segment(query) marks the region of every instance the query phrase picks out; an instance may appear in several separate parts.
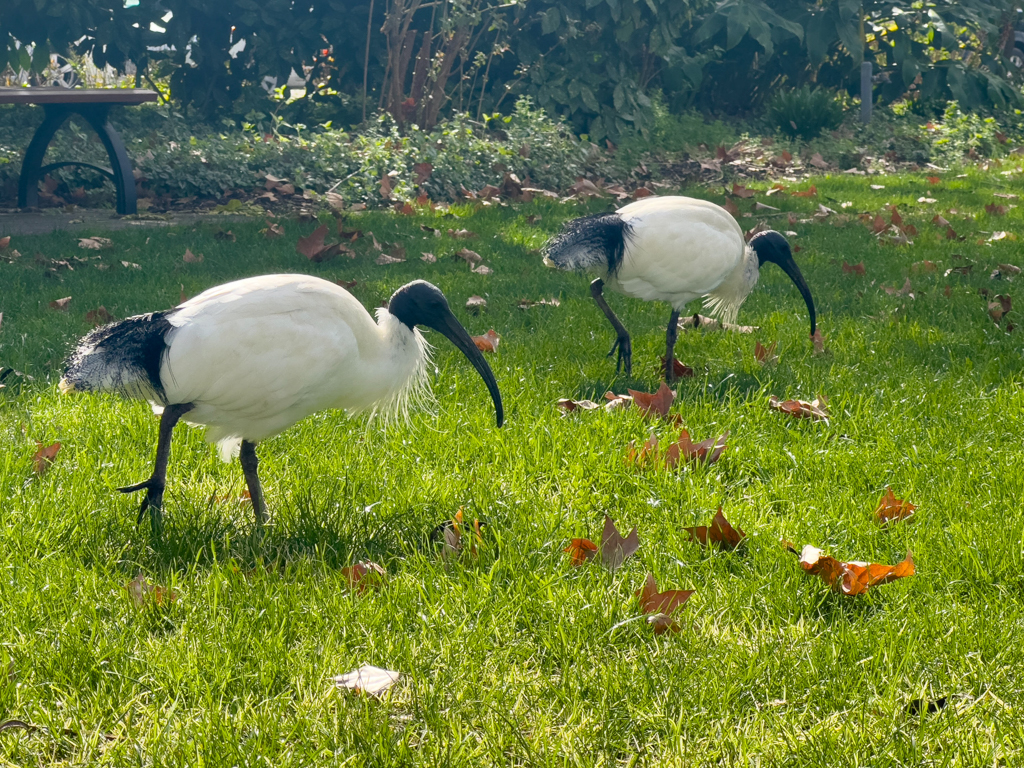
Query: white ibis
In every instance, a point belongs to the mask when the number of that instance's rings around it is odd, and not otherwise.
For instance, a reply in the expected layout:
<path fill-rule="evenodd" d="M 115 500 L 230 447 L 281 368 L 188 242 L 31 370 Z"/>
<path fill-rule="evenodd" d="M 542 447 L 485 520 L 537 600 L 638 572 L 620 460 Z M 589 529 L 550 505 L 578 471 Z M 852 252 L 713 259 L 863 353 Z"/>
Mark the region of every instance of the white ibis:
<path fill-rule="evenodd" d="M 426 281 L 414 281 L 395 291 L 387 307 L 376 310 L 376 322 L 347 290 L 319 278 L 300 275 L 269 275 L 240 280 L 212 288 L 173 309 L 137 316 L 96 329 L 79 342 L 69 358 L 60 386 L 63 391 L 111 391 L 150 402 L 161 415 L 155 468 L 148 480 L 118 490 L 127 493 L 146 490 L 138 521 L 149 508 L 154 534 L 159 536 L 166 475 L 173 428 L 179 419 L 206 427 L 207 440 L 218 443 L 224 461 L 238 453 L 258 524 L 266 520 L 266 508 L 259 480 L 255 443 L 277 434 L 316 411 L 335 407 L 352 412 L 371 410 L 407 413 L 409 405 L 429 394 L 427 373 L 430 347 L 416 327 L 420 325 L 440 331 L 462 351 L 483 378 L 493 400 L 499 428 L 504 420 L 501 396 L 492 371 L 466 330 L 453 315 L 442 292 Z"/>
<path fill-rule="evenodd" d="M 602 296 L 604 286 L 634 298 L 665 301 L 673 307 L 666 335 L 666 380 L 672 382 L 674 348 L 680 315 L 688 302 L 703 296 L 707 310 L 725 322 L 735 322 L 739 308 L 756 283 L 761 265 L 766 261 L 775 263 L 788 275 L 802 295 L 809 311 L 812 337 L 816 329 L 815 306 L 809 289 L 795 262 L 787 240 L 775 230 L 758 233 L 747 244 L 736 220 L 720 206 L 706 201 L 681 196 L 645 197 L 612 213 L 595 214 L 570 221 L 545 247 L 544 263 L 564 270 L 586 269 L 599 275 L 591 284 L 591 294 L 616 331 L 617 337 L 608 356 L 618 351 L 616 372 L 624 365 L 627 375 L 631 374 L 632 353 L 630 336 Z"/>

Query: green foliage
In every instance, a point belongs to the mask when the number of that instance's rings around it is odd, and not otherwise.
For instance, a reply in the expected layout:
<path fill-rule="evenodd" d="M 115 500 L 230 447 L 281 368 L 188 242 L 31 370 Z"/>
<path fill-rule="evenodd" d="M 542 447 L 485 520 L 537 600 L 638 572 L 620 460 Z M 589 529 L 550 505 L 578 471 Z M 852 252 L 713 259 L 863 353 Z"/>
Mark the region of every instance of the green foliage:
<path fill-rule="evenodd" d="M 818 135 L 823 131 L 837 128 L 842 122 L 843 110 L 841 105 L 834 94 L 820 88 L 812 88 L 806 85 L 800 88 L 780 91 L 773 96 L 768 105 L 767 116 L 770 122 L 774 127 L 792 138 L 810 139 Z"/>

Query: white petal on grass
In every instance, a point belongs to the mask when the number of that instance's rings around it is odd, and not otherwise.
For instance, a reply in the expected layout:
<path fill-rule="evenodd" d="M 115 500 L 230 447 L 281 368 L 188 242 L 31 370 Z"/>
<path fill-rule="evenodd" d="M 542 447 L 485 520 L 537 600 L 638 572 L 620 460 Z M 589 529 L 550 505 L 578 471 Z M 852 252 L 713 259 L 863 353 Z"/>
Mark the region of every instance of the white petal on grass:
<path fill-rule="evenodd" d="M 365 665 L 356 670 L 333 678 L 336 688 L 379 697 L 391 687 L 401 676 L 401 673 L 369 665 Z"/>

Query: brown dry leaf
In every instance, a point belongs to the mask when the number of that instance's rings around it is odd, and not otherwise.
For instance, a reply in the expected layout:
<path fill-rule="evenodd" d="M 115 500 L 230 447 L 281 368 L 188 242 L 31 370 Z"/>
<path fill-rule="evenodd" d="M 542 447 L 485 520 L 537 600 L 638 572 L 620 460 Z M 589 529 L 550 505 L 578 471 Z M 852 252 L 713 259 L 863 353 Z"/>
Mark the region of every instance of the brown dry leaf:
<path fill-rule="evenodd" d="M 938 268 L 937 263 L 927 260 L 918 262 L 911 264 L 911 271 L 914 273 L 919 273 L 936 272 Z"/>
<path fill-rule="evenodd" d="M 100 250 L 111 246 L 112 242 L 110 239 L 101 237 L 91 237 L 87 238 L 80 238 L 78 244 L 80 248 L 94 250 Z"/>
<path fill-rule="evenodd" d="M 405 201 L 399 211 L 403 215 L 415 215 L 416 211 L 411 202 Z"/>
<path fill-rule="evenodd" d="M 433 165 L 428 162 L 414 164 L 413 169 L 416 175 L 415 182 L 416 185 L 420 185 L 426 182 L 431 176 L 433 169 Z"/>
<path fill-rule="evenodd" d="M 466 308 L 476 313 L 487 306 L 487 301 L 482 297 L 474 295 L 468 298 L 466 302 Z"/>
<path fill-rule="evenodd" d="M 941 181 L 940 177 L 934 176 L 929 176 L 928 175 L 927 180 L 930 184 L 937 184 Z"/>
<path fill-rule="evenodd" d="M 489 329 L 485 335 L 471 337 L 479 350 L 483 352 L 496 352 L 501 338 L 493 329 Z"/>
<path fill-rule="evenodd" d="M 383 199 L 390 199 L 393 189 L 391 183 L 391 179 L 388 173 L 384 172 L 382 175 L 379 185 L 380 194 Z"/>
<path fill-rule="evenodd" d="M 821 550 L 811 545 L 806 545 L 800 555 L 800 566 L 811 575 L 817 575 L 834 590 L 848 596 L 855 596 L 865 593 L 869 588 L 913 575 L 916 571 L 910 551 L 903 562 L 891 566 L 860 561 L 841 562 L 829 556 L 824 556 Z"/>
<path fill-rule="evenodd" d="M 457 239 L 471 239 L 477 237 L 477 233 L 464 229 L 457 230 L 449 229 L 447 231 L 448 236 Z"/>
<path fill-rule="evenodd" d="M 607 411 L 615 410 L 620 408 L 629 407 L 632 403 L 632 397 L 628 395 L 619 395 L 609 391 L 604 394 L 605 403 L 605 407 Z"/>
<path fill-rule="evenodd" d="M 961 241 L 965 240 L 965 236 L 959 236 L 954 229 L 949 225 L 946 230 L 945 237 L 948 240 L 957 240 Z"/>
<path fill-rule="evenodd" d="M 819 355 L 826 354 L 828 351 L 824 344 L 823 336 L 819 327 L 811 337 L 813 348 L 813 355 Z"/>
<path fill-rule="evenodd" d="M 370 590 L 379 590 L 383 585 L 387 575 L 385 570 L 379 565 L 371 561 L 360 561 L 354 565 L 341 568 L 341 574 L 345 579 L 349 588 L 356 590 L 360 595 Z"/>
<path fill-rule="evenodd" d="M 936 214 L 931 221 L 931 223 L 941 227 L 950 227 L 950 223 L 942 215 Z"/>
<path fill-rule="evenodd" d="M 653 196 L 655 193 L 651 190 L 645 187 L 639 187 L 632 193 L 632 198 L 635 200 L 646 197 Z"/>
<path fill-rule="evenodd" d="M 908 501 L 896 498 L 890 487 L 887 486 L 885 494 L 880 501 L 874 513 L 880 524 L 885 525 L 894 521 L 898 521 L 910 518 L 913 514 L 917 507 Z"/>
<path fill-rule="evenodd" d="M 337 689 L 350 691 L 354 693 L 361 693 L 376 697 L 380 697 L 401 678 L 401 673 L 369 665 L 365 665 L 353 671 L 333 678 L 334 684 Z"/>
<path fill-rule="evenodd" d="M 673 358 L 673 374 L 674 378 L 687 378 L 692 377 L 696 374 L 693 368 L 684 364 L 676 358 Z M 665 355 L 660 357 L 661 365 L 661 370 L 664 371 L 666 363 Z"/>
<path fill-rule="evenodd" d="M 433 253 L 427 252 L 422 252 L 420 259 L 426 263 L 436 263 L 437 259 Z"/>
<path fill-rule="evenodd" d="M 820 169 L 825 170 L 829 168 L 829 164 L 823 159 L 820 153 L 814 153 L 809 161 L 810 164 Z"/>
<path fill-rule="evenodd" d="M 601 537 L 601 550 L 600 563 L 607 569 L 612 572 L 621 566 L 624 561 L 636 553 L 639 548 L 637 528 L 634 526 L 630 533 L 625 537 L 621 535 L 610 516 L 606 515 L 604 526 Z"/>
<path fill-rule="evenodd" d="M 203 254 L 196 255 L 187 247 L 185 253 L 182 260 L 186 263 L 200 263 L 204 261 L 204 257 Z"/>
<path fill-rule="evenodd" d="M 695 590 L 670 590 L 663 592 L 659 592 L 653 573 L 648 573 L 643 588 L 634 592 L 640 602 L 641 609 L 647 614 L 654 614 L 647 619 L 654 629 L 655 634 L 662 634 L 670 629 L 677 632 L 679 628 L 672 616 L 675 611 L 687 601 Z"/>
<path fill-rule="evenodd" d="M 335 283 L 346 290 L 350 290 L 355 287 L 358 283 L 358 281 L 353 279 L 349 281 L 340 280 L 336 280 Z"/>
<path fill-rule="evenodd" d="M 591 540 L 583 538 L 576 538 L 571 540 L 569 546 L 562 551 L 569 553 L 572 567 L 579 567 L 596 555 L 598 548 Z"/>
<path fill-rule="evenodd" d="M 710 438 L 694 444 L 687 429 L 683 429 L 679 439 L 668 447 L 664 454 L 664 461 L 666 466 L 671 468 L 676 467 L 680 459 L 684 459 L 710 465 L 717 462 L 726 449 L 726 439 L 729 434 L 728 430 L 718 438 Z"/>
<path fill-rule="evenodd" d="M 997 265 L 998 270 L 1005 275 L 1018 275 L 1022 272 L 1021 268 L 1014 265 L 1001 263 Z"/>
<path fill-rule="evenodd" d="M 112 321 L 113 317 L 109 311 L 103 306 L 96 308 L 98 309 L 87 311 L 85 317 L 86 321 L 95 326 L 98 326 L 106 324 Z"/>
<path fill-rule="evenodd" d="M 889 225 L 881 215 L 877 214 L 871 220 L 871 227 L 873 234 L 879 235 L 888 229 Z"/>
<path fill-rule="evenodd" d="M 557 405 L 562 408 L 567 412 L 572 412 L 576 410 L 591 410 L 601 408 L 600 404 L 590 400 L 575 400 L 567 398 L 562 398 L 557 401 Z"/>
<path fill-rule="evenodd" d="M 744 232 L 745 241 L 749 242 L 753 236 L 762 232 L 769 230 L 770 228 L 767 222 L 762 220 L 750 229 Z"/>
<path fill-rule="evenodd" d="M 866 272 L 865 266 L 863 261 L 855 265 L 850 265 L 844 260 L 842 263 L 842 272 L 849 274 L 855 274 L 859 276 L 864 276 Z"/>
<path fill-rule="evenodd" d="M 49 302 L 49 308 L 61 311 L 68 311 L 69 305 L 73 297 L 69 296 Z"/>
<path fill-rule="evenodd" d="M 882 287 L 883 291 L 889 295 L 909 296 L 914 299 L 913 289 L 908 276 L 902 288 L 897 289 L 897 288 L 883 285 Z"/>
<path fill-rule="evenodd" d="M 325 196 L 328 204 L 331 209 L 339 212 L 344 210 L 345 204 L 343 196 L 335 191 L 328 191 Z"/>
<path fill-rule="evenodd" d="M 599 196 L 604 196 L 604 192 L 593 182 L 587 179 L 579 178 L 575 184 L 570 187 L 573 193 L 578 197 Z"/>
<path fill-rule="evenodd" d="M 406 259 L 402 257 L 390 255 L 386 253 L 381 253 L 374 262 L 378 265 L 387 265 L 391 264 L 402 263 L 406 261 Z"/>
<path fill-rule="evenodd" d="M 465 525 L 463 517 L 463 510 L 461 507 L 454 517 L 436 526 L 429 535 L 430 541 L 443 544 L 441 555 L 442 559 L 446 559 L 460 553 L 463 549 L 463 529 Z M 485 524 L 478 519 L 474 519 L 468 552 L 475 558 L 478 553 L 478 548 L 482 541 L 482 529 Z"/>
<path fill-rule="evenodd" d="M 270 222 L 267 222 L 267 226 L 263 232 L 266 239 L 273 239 L 283 236 L 285 233 L 282 225 Z"/>
<path fill-rule="evenodd" d="M 471 268 L 471 272 L 478 274 L 487 275 L 493 274 L 493 269 L 483 264 L 479 264 Z"/>
<path fill-rule="evenodd" d="M 732 331 L 745 334 L 753 333 L 759 329 L 759 327 L 753 326 L 747 326 L 730 323 L 725 323 L 715 318 L 708 317 L 698 314 L 679 319 L 679 327 L 684 330 L 690 328 L 699 328 L 706 331 L 719 331 L 721 330 Z"/>
<path fill-rule="evenodd" d="M 306 237 L 300 237 L 297 242 L 296 251 L 311 261 L 320 262 L 334 255 L 340 250 L 341 244 L 325 245 L 324 240 L 328 233 L 328 225 L 320 225 Z"/>
<path fill-rule="evenodd" d="M 667 419 L 670 407 L 675 397 L 675 393 L 663 381 L 656 393 L 647 393 L 631 390 L 627 390 L 632 398 L 634 403 L 645 416 L 660 416 Z"/>
<path fill-rule="evenodd" d="M 522 299 L 517 302 L 518 308 L 525 310 L 537 306 L 549 306 L 556 307 L 560 306 L 560 300 L 556 298 L 552 298 L 550 299 L 533 300 L 529 299 Z"/>
<path fill-rule="evenodd" d="M 896 205 L 890 205 L 891 219 L 891 223 L 893 226 L 900 227 L 903 222 L 902 216 L 900 214 Z"/>
<path fill-rule="evenodd" d="M 745 199 L 754 197 L 755 192 L 738 183 L 734 183 L 731 191 L 731 195 Z"/>
<path fill-rule="evenodd" d="M 782 401 L 773 395 L 769 397 L 769 407 L 797 418 L 809 418 L 815 421 L 828 420 L 827 404 L 822 397 L 810 402 L 795 399 Z"/>
<path fill-rule="evenodd" d="M 140 608 L 150 605 L 161 607 L 166 603 L 169 605 L 177 600 L 177 594 L 172 590 L 149 582 L 141 572 L 133 580 L 127 583 L 125 587 L 135 605 Z"/>
<path fill-rule="evenodd" d="M 816 185 L 812 185 L 809 189 L 802 191 L 792 193 L 792 196 L 797 197 L 813 197 L 817 195 Z"/>
<path fill-rule="evenodd" d="M 33 464 L 33 471 L 38 475 L 43 475 L 54 461 L 57 454 L 61 448 L 61 442 L 56 442 L 47 446 L 38 441 L 36 442 L 37 450 L 32 458 Z"/>
<path fill-rule="evenodd" d="M 226 230 L 218 229 L 214 234 L 214 240 L 224 240 L 233 242 L 237 242 L 236 235 L 230 230 Z"/>
<path fill-rule="evenodd" d="M 989 314 L 996 323 L 1000 322 L 1003 316 L 1010 312 L 1012 308 L 1012 300 L 1009 295 L 999 294 L 994 297 L 995 301 L 989 303 Z"/>
<path fill-rule="evenodd" d="M 472 266 L 479 265 L 482 261 L 482 257 L 477 253 L 467 248 L 463 248 L 455 254 L 456 256 L 462 259 Z"/>
<path fill-rule="evenodd" d="M 727 198 L 725 202 L 722 206 L 728 213 L 735 217 L 739 217 L 740 211 L 736 204 L 731 198 Z"/>
<path fill-rule="evenodd" d="M 11 240 L 11 236 L 6 236 L 1 238 L 0 239 L 0 251 L 6 250 L 9 245 Z"/>
<path fill-rule="evenodd" d="M 735 550 L 745 538 L 746 534 L 741 529 L 732 527 L 722 513 L 721 505 L 709 526 L 688 527 L 683 529 L 690 534 L 690 541 L 696 541 L 706 547 L 713 545 L 726 550 Z"/>
<path fill-rule="evenodd" d="M 986 204 L 984 207 L 986 212 L 991 215 L 1001 216 L 1006 214 L 1008 210 L 1006 206 L 998 204 Z"/>
<path fill-rule="evenodd" d="M 776 352 L 778 341 L 773 341 L 769 347 L 763 346 L 759 341 L 755 341 L 754 359 L 762 366 L 773 363 L 778 361 L 778 356 Z"/>

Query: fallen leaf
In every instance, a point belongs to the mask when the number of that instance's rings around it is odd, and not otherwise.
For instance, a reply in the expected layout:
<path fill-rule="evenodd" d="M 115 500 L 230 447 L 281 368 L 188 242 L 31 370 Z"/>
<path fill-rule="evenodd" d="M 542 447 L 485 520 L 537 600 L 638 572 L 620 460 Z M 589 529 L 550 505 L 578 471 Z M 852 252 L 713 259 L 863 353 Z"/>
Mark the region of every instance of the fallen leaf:
<path fill-rule="evenodd" d="M 670 629 L 677 632 L 679 628 L 671 615 L 690 598 L 695 590 L 670 590 L 663 592 L 659 592 L 653 573 L 648 573 L 643 588 L 635 592 L 644 613 L 653 615 L 649 617 L 648 621 L 653 627 L 655 634 L 662 634 Z"/>
<path fill-rule="evenodd" d="M 485 308 L 488 302 L 482 297 L 474 295 L 468 298 L 466 302 L 466 308 L 476 313 L 481 309 Z"/>
<path fill-rule="evenodd" d="M 141 270 L 142 269 L 141 265 L 127 261 L 121 260 L 121 265 L 126 268 L 135 269 Z"/>
<path fill-rule="evenodd" d="M 984 207 L 985 211 L 991 215 L 1001 216 L 1006 214 L 1008 210 L 1006 206 L 998 204 L 986 204 Z"/>
<path fill-rule="evenodd" d="M 363 594 L 370 590 L 379 590 L 383 585 L 387 575 L 385 570 L 379 565 L 371 561 L 360 561 L 354 565 L 341 567 L 341 574 L 345 579 L 349 588 L 356 590 L 359 594 Z"/>
<path fill-rule="evenodd" d="M 639 187 L 633 192 L 632 197 L 634 200 L 639 199 L 646 197 L 653 196 L 655 193 L 651 190 L 645 187 Z"/>
<path fill-rule="evenodd" d="M 827 350 L 824 345 L 824 340 L 819 327 L 811 337 L 813 348 L 813 354 L 818 355 L 826 354 Z"/>
<path fill-rule="evenodd" d="M 725 210 L 733 216 L 737 218 L 740 214 L 740 211 L 737 205 L 731 198 L 727 198 L 725 202 L 722 206 Z"/>
<path fill-rule="evenodd" d="M 717 319 L 697 314 L 679 319 L 679 325 L 680 329 L 697 328 L 708 331 L 717 331 L 724 330 L 747 334 L 757 331 L 760 327 L 752 326 L 747 326 L 721 322 Z"/>
<path fill-rule="evenodd" d="M 769 407 L 797 418 L 809 418 L 816 421 L 829 419 L 826 404 L 822 399 L 816 399 L 811 402 L 793 399 L 783 401 L 773 395 L 769 397 Z"/>
<path fill-rule="evenodd" d="M 263 232 L 266 239 L 273 239 L 283 236 L 285 233 L 282 225 L 269 222 L 267 222 L 267 227 Z"/>
<path fill-rule="evenodd" d="M 647 393 L 631 390 L 627 390 L 632 398 L 634 403 L 645 416 L 659 416 L 667 418 L 670 407 L 675 397 L 675 392 L 668 387 L 666 383 L 662 382 L 657 392 L 653 393 Z"/>
<path fill-rule="evenodd" d="M 0 239 L 0 251 L 6 250 L 9 245 L 11 240 L 11 236 L 6 236 L 1 238 Z"/>
<path fill-rule="evenodd" d="M 632 397 L 628 395 L 620 395 L 609 391 L 604 394 L 605 403 L 605 407 L 608 412 L 621 408 L 628 407 L 632 404 Z"/>
<path fill-rule="evenodd" d="M 1018 199 L 1018 194 L 1001 193 L 994 193 L 993 196 L 1004 199 Z"/>
<path fill-rule="evenodd" d="M 416 212 L 414 206 L 406 200 L 399 211 L 403 215 L 415 215 Z"/>
<path fill-rule="evenodd" d="M 336 211 L 343 211 L 345 206 L 344 199 L 342 195 L 332 190 L 326 193 L 325 197 L 329 207 Z"/>
<path fill-rule="evenodd" d="M 812 185 L 809 189 L 802 191 L 792 193 L 792 196 L 797 197 L 813 197 L 817 195 L 816 185 Z"/>
<path fill-rule="evenodd" d="M 320 225 L 306 237 L 300 237 L 297 242 L 296 251 L 311 261 L 319 263 L 341 251 L 341 243 L 327 245 L 323 242 L 328 233 L 328 225 Z"/>
<path fill-rule="evenodd" d="M 928 176 L 927 179 L 928 183 L 933 184 L 937 184 L 941 181 L 940 177 L 934 176 Z"/>
<path fill-rule="evenodd" d="M 994 322 L 999 323 L 1004 316 L 1012 310 L 1012 301 L 1009 295 L 1000 294 L 995 297 L 995 301 L 989 303 L 988 308 L 989 314 L 992 318 Z"/>
<path fill-rule="evenodd" d="M 883 291 L 889 295 L 909 296 L 912 298 L 914 297 L 912 285 L 908 276 L 902 288 L 898 289 L 894 287 L 882 286 Z"/>
<path fill-rule="evenodd" d="M 101 237 L 91 237 L 87 238 L 80 238 L 78 244 L 80 248 L 94 250 L 99 250 L 111 246 L 112 242 L 110 239 Z"/>
<path fill-rule="evenodd" d="M 814 153 L 809 161 L 810 164 L 820 169 L 824 170 L 829 168 L 829 164 L 824 160 L 820 153 Z"/>
<path fill-rule="evenodd" d="M 113 318 L 112 314 L 103 306 L 98 307 L 100 308 L 86 312 L 85 319 L 86 321 L 95 326 L 103 325 L 109 323 Z"/>
<path fill-rule="evenodd" d="M 1009 233 L 1005 231 L 994 231 L 988 239 L 989 242 L 993 242 L 1002 240 L 1007 239 L 1015 240 L 1016 238 Z"/>
<path fill-rule="evenodd" d="M 705 547 L 715 545 L 722 549 L 733 550 L 737 548 L 746 536 L 742 529 L 735 528 L 729 524 L 722 512 L 722 507 L 720 506 L 710 525 L 684 528 L 690 535 L 690 541 L 696 541 Z"/>
<path fill-rule="evenodd" d="M 572 412 L 576 410 L 593 410 L 601 407 L 599 403 L 594 402 L 590 400 L 576 400 L 565 398 L 557 400 L 557 405 L 562 408 L 567 412 Z"/>
<path fill-rule="evenodd" d="M 937 202 L 937 199 L 922 196 L 917 199 L 917 202 L 924 204 L 933 204 Z"/>
<path fill-rule="evenodd" d="M 754 211 L 762 211 L 766 210 L 775 211 L 779 211 L 779 208 L 762 203 L 760 201 L 756 201 L 754 205 Z"/>
<path fill-rule="evenodd" d="M 393 189 L 391 183 L 391 179 L 388 173 L 384 172 L 381 177 L 379 188 L 381 197 L 385 199 L 390 199 Z"/>
<path fill-rule="evenodd" d="M 911 271 L 915 273 L 919 273 L 936 272 L 939 266 L 934 262 L 925 259 L 924 261 L 916 262 L 911 265 Z"/>
<path fill-rule="evenodd" d="M 463 248 L 455 254 L 456 256 L 462 259 L 472 266 L 482 263 L 482 257 L 477 253 L 467 248 Z"/>
<path fill-rule="evenodd" d="M 675 379 L 692 377 L 696 374 L 693 368 L 684 364 L 678 359 L 673 357 L 673 376 Z M 665 356 L 661 356 L 661 370 L 664 371 L 666 360 Z"/>
<path fill-rule="evenodd" d="M 465 525 L 463 518 L 463 511 L 461 507 L 454 517 L 436 526 L 430 533 L 429 538 L 432 543 L 440 543 L 444 546 L 440 556 L 446 559 L 460 553 L 463 548 L 463 529 Z M 472 529 L 474 535 L 470 537 L 469 553 L 476 558 L 478 551 L 478 547 L 482 542 L 482 529 L 486 524 L 478 519 L 474 519 Z"/>
<path fill-rule="evenodd" d="M 894 226 L 899 227 L 902 225 L 903 221 L 902 217 L 899 212 L 897 206 L 891 204 L 890 208 L 891 214 L 891 224 Z"/>
<path fill-rule="evenodd" d="M 356 693 L 361 693 L 377 697 L 381 696 L 400 679 L 401 673 L 369 665 L 365 665 L 353 671 L 333 678 L 336 688 L 342 690 L 346 690 Z"/>
<path fill-rule="evenodd" d="M 738 197 L 746 199 L 754 196 L 755 192 L 738 183 L 734 183 L 731 192 L 732 195 Z"/>
<path fill-rule="evenodd" d="M 190 248 L 187 248 L 183 257 L 183 261 L 186 263 L 200 263 L 204 261 L 204 257 L 202 253 L 197 256 L 191 252 Z"/>
<path fill-rule="evenodd" d="M 426 182 L 430 177 L 434 166 L 428 162 L 413 164 L 413 170 L 416 175 L 415 182 L 416 185 L 420 185 Z"/>
<path fill-rule="evenodd" d="M 890 566 L 859 561 L 841 562 L 829 556 L 824 556 L 821 550 L 811 545 L 806 545 L 800 555 L 800 566 L 811 575 L 817 575 L 834 590 L 848 596 L 854 596 L 865 593 L 869 588 L 887 583 L 897 579 L 912 576 L 915 572 L 915 566 L 910 551 L 903 562 Z"/>
<path fill-rule="evenodd" d="M 457 239 L 471 239 L 477 237 L 477 233 L 464 229 L 456 230 L 448 229 L 447 232 L 448 236 Z"/>
<path fill-rule="evenodd" d="M 1001 263 L 997 265 L 998 269 L 1003 273 L 1011 275 L 1018 275 L 1022 272 L 1021 268 L 1014 265 Z"/>
<path fill-rule="evenodd" d="M 427 252 L 422 252 L 420 259 L 427 263 L 436 263 L 437 259 L 433 253 Z"/>
<path fill-rule="evenodd" d="M 160 607 L 166 602 L 168 605 L 176 601 L 177 595 L 174 591 L 149 582 L 141 572 L 133 580 L 127 583 L 125 587 L 136 606 L 140 608 L 145 607 L 150 604 Z"/>
<path fill-rule="evenodd" d="M 699 463 L 712 464 L 717 462 L 726 449 L 726 439 L 729 434 L 728 430 L 718 438 L 710 438 L 694 444 L 687 429 L 683 429 L 679 439 L 667 448 L 664 455 L 665 466 L 672 468 L 676 466 L 681 458 Z"/>
<path fill-rule="evenodd" d="M 358 281 L 353 279 L 352 281 L 336 280 L 335 283 L 341 287 L 345 288 L 346 290 L 350 290 L 355 287 L 358 283 Z"/>
<path fill-rule="evenodd" d="M 880 501 L 874 513 L 880 524 L 885 525 L 891 522 L 906 519 L 911 517 L 916 509 L 916 506 L 905 500 L 897 499 L 892 491 L 890 487 L 886 487 L 886 492 Z"/>
<path fill-rule="evenodd" d="M 471 336 L 472 339 L 480 351 L 485 352 L 496 352 L 501 337 L 492 328 L 486 334 L 479 336 Z"/>
<path fill-rule="evenodd" d="M 842 263 L 842 272 L 849 274 L 855 274 L 863 277 L 866 273 L 865 265 L 863 261 L 855 265 L 850 265 L 844 260 Z"/>
<path fill-rule="evenodd" d="M 885 188 L 885 185 L 873 184 L 868 186 L 873 190 L 880 190 Z"/>
<path fill-rule="evenodd" d="M 391 264 L 402 263 L 407 260 L 404 258 L 390 255 L 386 253 L 381 253 L 374 262 L 378 265 L 387 265 Z"/>
<path fill-rule="evenodd" d="M 612 572 L 621 566 L 624 561 L 636 553 L 639 548 L 638 532 L 635 526 L 625 538 L 621 535 L 610 516 L 606 515 L 601 537 L 600 562 L 607 569 Z"/>
<path fill-rule="evenodd" d="M 61 442 L 56 442 L 47 446 L 37 441 L 37 450 L 32 458 L 34 472 L 38 475 L 43 475 L 54 461 L 57 454 L 61 447 Z"/>
<path fill-rule="evenodd" d="M 478 274 L 487 275 L 493 274 L 493 269 L 483 264 L 479 264 L 471 268 L 471 272 Z"/>
<path fill-rule="evenodd" d="M 571 540 L 569 546 L 562 550 L 570 555 L 572 567 L 578 567 L 594 557 L 598 550 L 598 546 L 588 539 L 582 538 L 576 538 Z"/>
<path fill-rule="evenodd" d="M 49 304 L 49 308 L 61 311 L 67 311 L 72 297 L 68 296 L 63 298 L 52 301 Z"/>
<path fill-rule="evenodd" d="M 517 302 L 518 308 L 525 310 L 537 306 L 551 306 L 556 307 L 560 306 L 560 300 L 556 298 L 552 298 L 550 299 L 533 300 L 529 299 L 522 299 Z"/>
<path fill-rule="evenodd" d="M 225 231 L 226 230 L 219 229 L 214 235 L 214 240 L 224 240 L 233 242 L 237 242 L 237 239 L 233 231 L 229 230 Z"/>
<path fill-rule="evenodd" d="M 772 363 L 777 362 L 779 358 L 776 352 L 778 342 L 774 340 L 768 348 L 764 346 L 758 341 L 755 342 L 754 356 L 756 361 L 763 366 Z"/>

